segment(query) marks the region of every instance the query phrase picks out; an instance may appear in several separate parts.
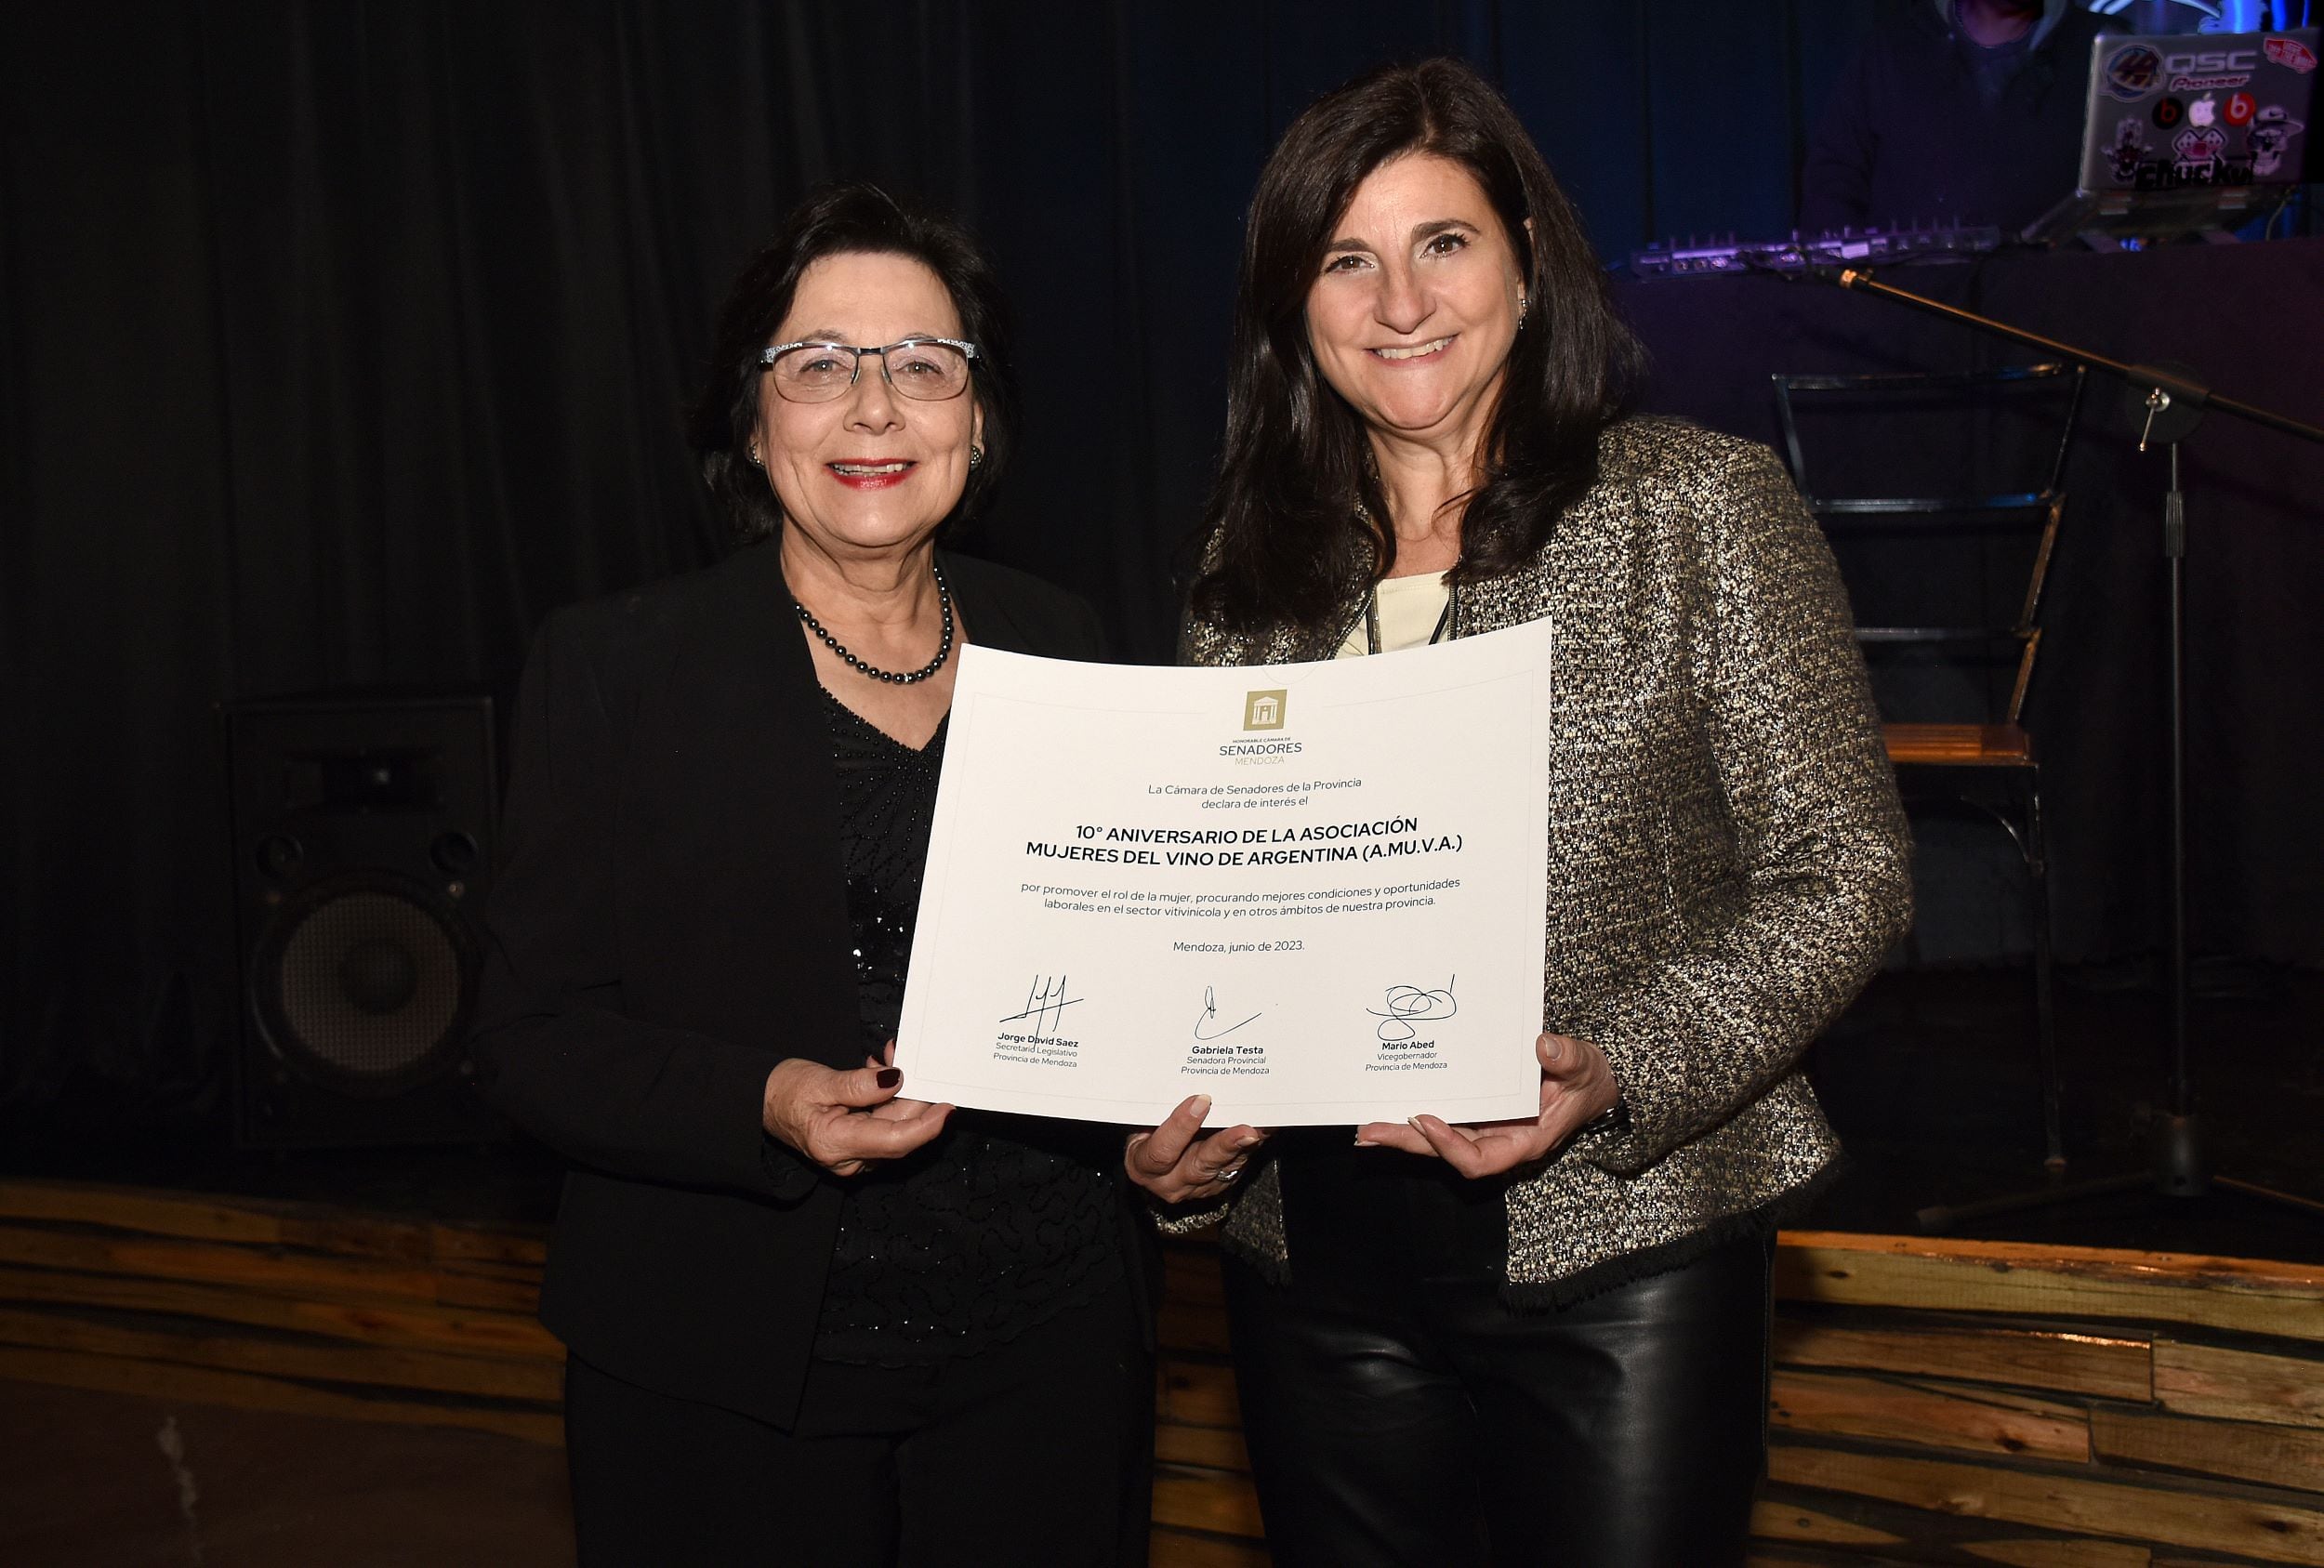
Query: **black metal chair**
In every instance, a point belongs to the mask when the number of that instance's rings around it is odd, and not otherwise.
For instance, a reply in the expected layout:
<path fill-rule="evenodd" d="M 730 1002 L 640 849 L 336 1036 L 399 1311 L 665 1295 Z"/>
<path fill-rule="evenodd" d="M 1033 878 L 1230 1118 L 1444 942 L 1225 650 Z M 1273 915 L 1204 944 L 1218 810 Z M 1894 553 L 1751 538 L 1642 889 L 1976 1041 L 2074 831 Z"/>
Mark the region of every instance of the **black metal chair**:
<path fill-rule="evenodd" d="M 1775 375 L 1774 381 L 1790 471 L 1841 558 L 1860 621 L 1857 630 L 1882 699 L 1884 740 L 1909 809 L 1939 801 L 1965 807 L 2000 825 L 2014 843 L 2027 873 L 2047 1170 L 2064 1171 L 2046 860 L 2037 748 L 2023 717 L 2040 648 L 2041 595 L 2067 503 L 2065 478 L 2083 396 L 2082 367 L 2046 363 L 1955 374 Z M 1836 417 L 1850 432 L 1829 443 L 1854 459 L 1855 481 L 1839 488 L 1880 494 L 1835 494 L 1813 481 L 1803 452 L 1802 423 L 1809 415 Z M 2039 471 L 2034 489 L 1982 489 L 1979 476 L 2014 464 Z M 1932 453 L 1897 434 L 1918 420 L 1950 436 L 1960 454 Z M 1949 668 L 1958 678 L 1882 682 L 1884 656 L 1917 663 L 1921 676 Z M 1950 573 L 1908 558 L 1942 540 L 1958 546 Z M 2015 538 L 2020 567 L 1997 573 L 1987 547 L 2003 535 Z M 2023 592 L 1996 590 L 1997 576 L 2014 587 L 2016 569 L 2024 572 Z M 1927 472 L 1911 474 L 1915 455 Z"/>

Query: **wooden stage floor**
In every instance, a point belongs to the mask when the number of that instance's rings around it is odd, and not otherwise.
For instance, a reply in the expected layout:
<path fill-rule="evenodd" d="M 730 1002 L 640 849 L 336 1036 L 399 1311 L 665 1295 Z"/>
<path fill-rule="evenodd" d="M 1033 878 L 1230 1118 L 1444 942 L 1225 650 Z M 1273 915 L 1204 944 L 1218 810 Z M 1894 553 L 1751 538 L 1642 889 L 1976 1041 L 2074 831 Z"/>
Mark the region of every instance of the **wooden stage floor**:
<path fill-rule="evenodd" d="M 1756 1516 L 1759 1563 L 2024 1563 L 2100 1568 L 2236 1562 L 2324 1564 L 2324 1266 L 2070 1246 L 1804 1232 L 1786 1233 L 1779 1247 L 1770 1478 Z M 545 1245 L 537 1228 L 405 1219 L 349 1208 L 87 1183 L 0 1180 L 0 1403 L 55 1402 L 60 1390 L 176 1409 L 271 1413 L 285 1421 L 397 1426 L 406 1442 L 509 1443 L 547 1456 L 559 1441 L 560 1349 L 531 1317 Z M 1160 1367 L 1154 1561 L 1157 1568 L 1254 1568 L 1268 1561 L 1240 1440 L 1214 1257 L 1193 1246 L 1171 1253 Z M 62 1541 L 59 1529 L 105 1530 L 120 1513 L 0 1508 L 0 1562 L 118 1561 L 102 1540 Z M 33 1453 L 0 1415 L 0 1438 L 15 1448 L 0 1500 L 109 1482 L 71 1473 L 70 1445 Z M 350 1506 L 336 1564 L 418 1561 L 393 1540 L 392 1516 Z M 535 1464 L 522 1502 L 541 1532 L 546 1471 Z M 350 1482 L 317 1453 L 314 1484 L 343 1497 Z M 310 1483 L 294 1467 L 270 1479 L 287 1496 Z M 535 1542 L 551 1561 L 564 1549 L 561 1537 Z M 48 1535 L 9 1539 L 36 1517 Z"/>

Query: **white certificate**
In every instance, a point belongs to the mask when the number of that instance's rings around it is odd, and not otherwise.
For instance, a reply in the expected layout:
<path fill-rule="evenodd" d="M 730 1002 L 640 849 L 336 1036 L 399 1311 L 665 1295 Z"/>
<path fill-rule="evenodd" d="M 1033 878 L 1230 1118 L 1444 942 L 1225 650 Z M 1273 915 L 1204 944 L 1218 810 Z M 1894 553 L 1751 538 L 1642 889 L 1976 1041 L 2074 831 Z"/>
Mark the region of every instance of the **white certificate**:
<path fill-rule="evenodd" d="M 1456 1123 L 1533 1116 L 1539 1106 L 1535 1039 L 1541 1027 L 1552 629 L 1539 623 L 1383 656 L 1253 668 L 1169 668 L 1058 662 L 968 646 L 961 652 L 898 1041 L 907 1096 L 993 1110 L 1152 1127 L 1192 1093 L 1213 1097 L 1209 1125 L 1344 1125 L 1432 1113 Z"/>

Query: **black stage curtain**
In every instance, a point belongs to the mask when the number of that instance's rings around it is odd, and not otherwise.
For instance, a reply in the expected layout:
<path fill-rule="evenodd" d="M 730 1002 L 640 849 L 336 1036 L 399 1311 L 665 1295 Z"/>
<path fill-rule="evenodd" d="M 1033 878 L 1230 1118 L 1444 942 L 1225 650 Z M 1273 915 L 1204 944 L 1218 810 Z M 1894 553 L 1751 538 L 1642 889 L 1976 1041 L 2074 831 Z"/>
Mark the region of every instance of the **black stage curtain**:
<path fill-rule="evenodd" d="M 1179 5 L 721 0 L 388 5 L 134 0 L 0 10 L 0 698 L 8 845 L 0 925 L 0 1102 L 40 1103 L 77 1071 L 166 1108 L 209 1085 L 236 1011 L 214 704 L 357 682 L 508 689 L 529 632 L 548 608 L 706 560 L 719 544 L 676 433 L 675 412 L 698 370 L 710 308 L 733 270 L 812 182 L 838 176 L 878 178 L 951 205 L 987 238 L 1020 309 L 1031 439 L 978 547 L 1068 583 L 1109 612 L 1126 654 L 1157 658 L 1169 645 L 1171 560 L 1198 506 L 1218 428 L 1224 335 L 1243 201 L 1274 135 L 1313 93 L 1380 59 L 1459 51 L 1503 81 L 1615 257 L 1660 232 L 1784 229 L 1807 118 L 1874 10 L 1854 0 L 1658 0 L 1625 7 L 1296 0 Z"/>

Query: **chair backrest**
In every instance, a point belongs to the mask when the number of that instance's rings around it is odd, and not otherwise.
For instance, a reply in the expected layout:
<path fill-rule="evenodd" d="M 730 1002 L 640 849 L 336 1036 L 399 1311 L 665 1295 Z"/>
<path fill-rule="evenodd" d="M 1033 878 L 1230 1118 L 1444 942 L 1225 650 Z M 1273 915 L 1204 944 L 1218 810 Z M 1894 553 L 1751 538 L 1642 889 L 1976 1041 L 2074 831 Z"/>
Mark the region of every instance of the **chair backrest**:
<path fill-rule="evenodd" d="M 1841 560 L 1885 718 L 1911 721 L 2020 723 L 2040 646 L 2041 596 L 2066 507 L 2066 478 L 2086 379 L 2081 366 L 2041 363 L 1960 373 L 1777 374 L 1773 377 L 1789 466 Z"/>

